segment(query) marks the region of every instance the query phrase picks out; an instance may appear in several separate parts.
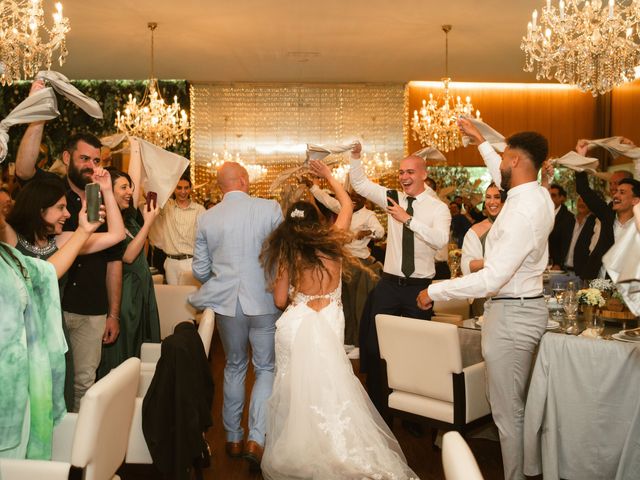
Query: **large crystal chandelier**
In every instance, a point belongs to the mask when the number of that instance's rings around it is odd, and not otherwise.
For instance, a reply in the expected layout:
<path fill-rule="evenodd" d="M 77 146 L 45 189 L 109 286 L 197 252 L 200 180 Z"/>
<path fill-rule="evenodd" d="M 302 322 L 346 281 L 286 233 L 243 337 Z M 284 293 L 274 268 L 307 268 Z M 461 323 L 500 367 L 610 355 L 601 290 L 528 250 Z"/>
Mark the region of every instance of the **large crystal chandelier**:
<path fill-rule="evenodd" d="M 33 77 L 36 73 L 44 68 L 50 70 L 54 51 L 59 50 L 58 62 L 61 66 L 64 62 L 68 53 L 66 47 L 65 38 L 70 29 L 68 18 L 62 16 L 62 3 L 56 3 L 53 15 L 53 25 L 49 29 L 45 24 L 42 0 L 1 0 L 0 5 L 0 82 L 3 86 L 7 84 L 11 85 L 15 81 Z M 41 39 L 40 34 L 41 27 L 47 35 Z"/>
<path fill-rule="evenodd" d="M 149 22 L 148 27 L 151 32 L 151 76 L 149 80 L 142 99 L 139 103 L 130 93 L 123 112 L 117 111 L 115 124 L 118 129 L 126 134 L 142 138 L 162 148 L 168 147 L 187 139 L 187 132 L 189 128 L 188 114 L 181 108 L 176 95 L 172 104 L 166 104 L 159 91 L 158 83 L 154 73 L 154 31 L 157 27 L 157 23 Z"/>
<path fill-rule="evenodd" d="M 445 71 L 446 75 L 443 79 L 442 104 L 438 104 L 432 93 L 429 94 L 429 101 L 422 100 L 422 109 L 414 111 L 412 123 L 413 136 L 414 140 L 419 140 L 423 146 L 432 146 L 443 152 L 447 152 L 458 148 L 462 143 L 460 131 L 457 125 L 458 116 L 469 116 L 473 115 L 474 108 L 471 102 L 471 97 L 467 96 L 463 105 L 460 95 L 456 97 L 455 104 L 449 89 L 450 79 L 448 75 L 448 33 L 452 30 L 452 25 L 443 25 L 442 29 L 445 34 Z M 480 113 L 476 110 L 476 116 L 480 119 Z"/>
<path fill-rule="evenodd" d="M 621 84 L 634 79 L 634 67 L 640 64 L 640 40 L 638 26 L 640 14 L 640 1 L 634 0 L 616 5 L 615 0 L 609 0 L 607 9 L 601 0 L 581 2 L 574 0 L 560 0 L 557 7 L 547 0 L 539 15 L 538 10 L 534 10 L 521 45 L 526 57 L 525 71 L 533 72 L 535 67 L 537 79 L 556 79 L 561 83 L 573 85 L 586 92 L 591 92 L 593 96 L 606 93 Z"/>

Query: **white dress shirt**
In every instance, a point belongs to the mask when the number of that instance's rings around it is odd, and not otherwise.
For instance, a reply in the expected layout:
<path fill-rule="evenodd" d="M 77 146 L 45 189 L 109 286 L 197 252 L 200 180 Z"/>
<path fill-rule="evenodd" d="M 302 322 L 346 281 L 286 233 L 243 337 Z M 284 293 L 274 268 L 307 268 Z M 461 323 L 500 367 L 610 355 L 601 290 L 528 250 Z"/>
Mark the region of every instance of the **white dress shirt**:
<path fill-rule="evenodd" d="M 510 189 L 503 207 L 488 234 L 485 243 L 484 268 L 478 271 L 462 277 L 430 285 L 428 291 L 430 298 L 435 301 L 466 298 L 479 298 L 495 296 L 504 297 L 532 297 L 542 294 L 542 275 L 547 265 L 548 255 L 548 237 L 554 225 L 554 206 L 548 191 L 536 182 L 532 181 Z M 487 141 L 478 147 L 496 185 L 500 185 L 501 177 L 499 169 L 501 158 Z"/>
<path fill-rule="evenodd" d="M 415 233 L 414 252 L 415 272 L 410 276 L 414 278 L 432 278 L 435 274 L 434 258 L 436 251 L 448 243 L 451 218 L 449 209 L 442 201 L 432 195 L 432 190 L 428 188 L 416 197 L 413 203 L 413 218 L 410 224 L 410 229 Z M 387 188 L 370 181 L 366 176 L 360 160 L 352 157 L 350 164 L 350 176 L 351 184 L 356 192 L 386 210 L 387 206 Z M 388 214 L 388 232 L 387 248 L 385 257 L 384 272 L 394 275 L 404 277 L 401 269 L 402 261 L 402 238 L 403 224 Z M 404 192 L 398 191 L 399 205 L 405 209 L 408 207 L 407 196 Z"/>
<path fill-rule="evenodd" d="M 174 199 L 169 199 L 160 213 L 163 218 L 163 245 L 165 253 L 172 255 L 186 254 L 193 255 L 196 235 L 197 223 L 198 217 L 206 211 L 203 206 L 191 200 L 188 206 L 184 208 L 180 207 Z"/>
<path fill-rule="evenodd" d="M 362 259 L 367 259 L 371 254 L 367 244 L 373 239 L 381 239 L 384 235 L 384 229 L 380 223 L 375 213 L 365 207 L 353 212 L 349 231 L 355 235 L 359 232 L 365 230 L 370 230 L 372 233 L 360 239 L 354 238 L 346 247 L 353 256 Z M 337 215 L 340 211 L 340 202 L 314 184 L 310 190 L 317 200 Z"/>
<path fill-rule="evenodd" d="M 463 275 L 468 275 L 472 273 L 470 269 L 470 262 L 474 260 L 484 259 L 483 247 L 479 237 L 471 227 L 467 232 L 463 240 L 462 249 L 461 261 L 460 265 Z"/>

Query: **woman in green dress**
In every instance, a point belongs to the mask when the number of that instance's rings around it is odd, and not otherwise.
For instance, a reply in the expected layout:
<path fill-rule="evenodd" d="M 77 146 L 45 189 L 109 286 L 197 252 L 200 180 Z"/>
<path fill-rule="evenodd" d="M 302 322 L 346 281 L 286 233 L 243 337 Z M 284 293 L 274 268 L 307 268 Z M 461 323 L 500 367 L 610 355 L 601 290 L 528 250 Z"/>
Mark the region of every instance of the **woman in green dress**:
<path fill-rule="evenodd" d="M 115 198 L 122 213 L 125 226 L 125 252 L 123 256 L 123 273 L 122 296 L 120 314 L 120 335 L 112 345 L 103 345 L 101 362 L 97 374 L 99 379 L 125 360 L 133 356 L 139 357 L 142 343 L 149 342 L 160 343 L 160 325 L 152 277 L 144 252 L 144 245 L 150 229 L 159 212 L 157 205 L 145 205 L 140 212 L 144 223 L 139 224 L 136 218 L 138 212 L 131 206 L 134 193 L 134 186 L 129 175 L 116 169 L 109 168 Z"/>

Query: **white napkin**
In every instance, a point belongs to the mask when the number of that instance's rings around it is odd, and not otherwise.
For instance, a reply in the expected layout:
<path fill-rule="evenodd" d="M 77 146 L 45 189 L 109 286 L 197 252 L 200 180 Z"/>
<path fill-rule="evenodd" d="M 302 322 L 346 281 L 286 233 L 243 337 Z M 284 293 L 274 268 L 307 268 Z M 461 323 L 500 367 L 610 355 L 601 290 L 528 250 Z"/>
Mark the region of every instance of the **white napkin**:
<path fill-rule="evenodd" d="M 587 171 L 594 173 L 599 164 L 599 160 L 595 158 L 585 157 L 573 151 L 571 151 L 561 157 L 553 160 L 554 164 L 566 167 L 578 172 Z"/>
<path fill-rule="evenodd" d="M 132 155 L 129 167 L 129 173 L 134 181 L 137 185 L 142 185 L 146 192 L 152 191 L 157 193 L 157 198 L 158 206 L 163 207 L 173 192 L 181 176 L 189 164 L 189 160 L 181 156 L 163 149 L 144 140 L 138 138 L 132 137 L 140 145 L 140 156 Z M 137 183 L 134 177 L 139 179 Z"/>
<path fill-rule="evenodd" d="M 621 235 L 603 257 L 602 262 L 605 267 L 607 272 L 616 285 L 626 304 L 635 315 L 640 315 L 640 234 L 633 224 L 623 231 Z"/>
<path fill-rule="evenodd" d="M 103 119 L 103 113 L 97 101 L 87 96 L 72 85 L 67 77 L 58 72 L 49 70 L 38 72 L 35 78 L 40 79 L 48 80 L 56 92 L 64 96 L 83 110 L 92 117 L 99 119 Z"/>
<path fill-rule="evenodd" d="M 123 133 L 116 133 L 111 135 L 100 138 L 102 145 L 107 147 L 113 150 L 113 149 L 119 145 L 125 140 L 127 139 L 127 134 Z"/>
<path fill-rule="evenodd" d="M 620 143 L 623 137 L 619 136 L 615 136 L 613 137 L 603 138 L 601 139 L 589 140 L 588 147 L 586 148 L 591 149 L 599 146 L 610 152 L 615 159 L 620 156 L 624 156 L 633 159 L 640 159 L 640 147 L 633 145 Z"/>
<path fill-rule="evenodd" d="M 434 160 L 440 162 L 446 162 L 447 160 L 445 156 L 437 149 L 433 147 L 428 146 L 412 154 L 413 156 L 417 156 L 422 158 L 426 161 L 427 160 Z"/>
<path fill-rule="evenodd" d="M 38 91 L 28 97 L 15 107 L 0 123 L 0 163 L 6 158 L 9 138 L 8 131 L 11 126 L 56 118 L 59 114 L 55 94 L 51 88 L 46 88 Z"/>
<path fill-rule="evenodd" d="M 488 141 L 497 152 L 502 153 L 506 148 L 505 137 L 483 121 L 472 117 L 463 117 L 470 121 L 480 132 L 486 141 Z M 474 143 L 473 139 L 467 136 L 463 135 L 462 140 L 464 147 Z"/>
<path fill-rule="evenodd" d="M 310 160 L 322 160 L 331 154 L 342 153 L 346 151 L 350 150 L 356 146 L 356 142 L 352 142 L 348 144 L 325 146 L 313 144 L 307 144 L 306 155 L 305 164 Z"/>

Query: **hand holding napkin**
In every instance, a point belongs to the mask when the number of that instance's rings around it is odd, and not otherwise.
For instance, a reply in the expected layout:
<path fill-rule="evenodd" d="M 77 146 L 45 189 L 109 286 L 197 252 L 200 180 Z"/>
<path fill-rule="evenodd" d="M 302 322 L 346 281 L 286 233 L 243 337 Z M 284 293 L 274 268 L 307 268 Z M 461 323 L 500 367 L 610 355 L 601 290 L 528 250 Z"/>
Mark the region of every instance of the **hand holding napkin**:
<path fill-rule="evenodd" d="M 502 153 L 506 148 L 505 137 L 483 121 L 472 117 L 463 117 L 475 126 L 484 138 L 497 152 Z M 462 140 L 464 147 L 474 143 L 473 139 L 467 136 L 463 135 Z"/>
<path fill-rule="evenodd" d="M 58 72 L 48 70 L 46 71 L 40 71 L 35 78 L 49 81 L 57 93 L 64 96 L 92 117 L 99 119 L 103 119 L 103 113 L 97 101 L 87 96 L 72 85 L 67 77 Z"/>

